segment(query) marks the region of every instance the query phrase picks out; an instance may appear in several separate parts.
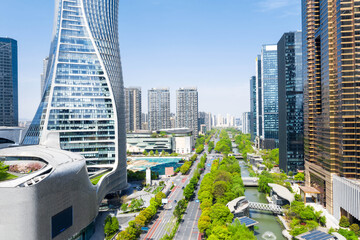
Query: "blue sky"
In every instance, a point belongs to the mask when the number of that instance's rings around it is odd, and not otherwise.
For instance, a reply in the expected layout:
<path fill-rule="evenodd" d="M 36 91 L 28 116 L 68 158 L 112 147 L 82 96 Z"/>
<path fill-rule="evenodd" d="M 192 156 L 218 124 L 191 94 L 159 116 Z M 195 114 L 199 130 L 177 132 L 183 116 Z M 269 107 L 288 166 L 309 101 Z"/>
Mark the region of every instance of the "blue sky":
<path fill-rule="evenodd" d="M 301 30 L 300 0 L 120 0 L 119 17 L 119 32 L 124 81 L 125 86 L 141 86 L 143 91 L 143 109 L 147 111 L 147 90 L 153 87 L 171 87 L 172 112 L 175 112 L 175 90 L 180 87 L 198 87 L 199 95 L 199 110 L 224 114 L 228 113 L 238 116 L 243 112 L 249 111 L 249 78 L 255 74 L 255 58 L 262 44 L 277 42 L 285 31 Z M 42 71 L 42 60 L 49 52 L 52 31 L 54 0 L 3 0 L 0 9 L 0 36 L 7 36 L 18 40 L 19 52 L 19 111 L 21 119 L 32 119 L 40 100 L 40 75 Z"/>

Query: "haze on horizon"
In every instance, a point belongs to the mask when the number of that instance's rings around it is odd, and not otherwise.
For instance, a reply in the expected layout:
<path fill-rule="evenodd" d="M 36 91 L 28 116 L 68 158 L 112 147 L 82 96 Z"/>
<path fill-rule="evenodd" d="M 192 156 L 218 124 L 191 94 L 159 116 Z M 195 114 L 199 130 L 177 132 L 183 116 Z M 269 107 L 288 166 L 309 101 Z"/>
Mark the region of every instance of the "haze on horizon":
<path fill-rule="evenodd" d="M 199 111 L 205 111 L 223 115 L 227 113 L 238 116 L 250 109 L 249 79 L 255 72 L 255 56 L 260 53 L 261 44 L 277 43 L 284 32 L 301 30 L 300 0 L 136 0 L 120 0 L 119 24 L 120 46 L 125 87 L 138 86 L 142 87 L 143 111 L 147 111 L 147 90 L 154 87 L 169 87 L 171 92 L 171 111 L 176 112 L 176 90 L 180 87 L 197 86 L 199 93 Z M 19 61 L 19 119 L 32 120 L 40 100 L 40 75 L 42 71 L 43 60 L 49 53 L 53 23 L 54 0 L 40 0 L 34 1 L 18 0 L 16 1 L 4 1 L 0 10 L 0 36 L 8 36 L 18 41 Z"/>

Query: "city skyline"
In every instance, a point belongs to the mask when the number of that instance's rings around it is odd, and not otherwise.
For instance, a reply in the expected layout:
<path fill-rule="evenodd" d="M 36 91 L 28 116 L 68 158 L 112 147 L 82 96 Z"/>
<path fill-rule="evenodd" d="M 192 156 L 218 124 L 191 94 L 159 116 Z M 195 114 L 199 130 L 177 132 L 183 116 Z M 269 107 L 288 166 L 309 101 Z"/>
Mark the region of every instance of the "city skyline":
<path fill-rule="evenodd" d="M 144 92 L 154 87 L 169 87 L 172 93 L 180 87 L 196 86 L 199 90 L 199 110 L 225 115 L 227 113 L 238 116 L 250 110 L 248 77 L 253 75 L 254 69 L 251 59 L 257 54 L 259 49 L 264 42 L 277 42 L 283 32 L 296 30 L 300 29 L 300 4 L 293 1 L 261 1 L 228 1 L 227 3 L 182 1 L 126 1 L 120 1 L 119 24 L 121 54 L 124 72 L 124 86 L 141 86 Z M 23 0 L 18 1 L 5 1 L 0 12 L 0 26 L 3 36 L 8 36 L 18 40 L 19 48 L 19 105 L 20 119 L 31 120 L 36 111 L 37 105 L 40 100 L 40 75 L 42 71 L 43 59 L 47 57 L 48 51 L 47 45 L 51 37 L 48 29 L 52 28 L 53 8 L 52 1 L 39 0 L 33 3 Z M 228 106 L 222 107 L 224 101 L 245 103 L 235 108 Z M 176 95 L 171 93 L 171 109 L 176 109 Z M 144 112 L 148 111 L 147 106 L 143 99 Z M 40 13 L 35 16 L 30 13 L 35 10 Z M 178 21 L 184 15 L 188 17 L 184 20 Z M 248 19 L 252 20 L 253 24 L 248 24 Z M 226 85 L 232 86 L 229 90 Z M 287 22 L 283 21 L 286 16 Z M 254 36 L 249 38 L 244 36 Z"/>

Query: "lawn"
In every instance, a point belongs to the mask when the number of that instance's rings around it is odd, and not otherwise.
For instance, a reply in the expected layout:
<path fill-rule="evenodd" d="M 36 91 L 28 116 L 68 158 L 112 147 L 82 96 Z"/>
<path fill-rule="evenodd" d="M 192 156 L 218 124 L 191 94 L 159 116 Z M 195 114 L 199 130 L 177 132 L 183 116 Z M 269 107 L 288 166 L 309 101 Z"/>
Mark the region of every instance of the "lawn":
<path fill-rule="evenodd" d="M 4 173 L 0 173 L 0 182 L 3 181 L 14 179 L 18 178 L 17 176 L 10 174 L 6 172 Z"/>
<path fill-rule="evenodd" d="M 90 180 L 93 185 L 97 185 L 97 184 L 102 177 L 106 174 L 109 173 L 108 171 L 102 174 L 97 176 L 97 177 L 90 179 Z"/>

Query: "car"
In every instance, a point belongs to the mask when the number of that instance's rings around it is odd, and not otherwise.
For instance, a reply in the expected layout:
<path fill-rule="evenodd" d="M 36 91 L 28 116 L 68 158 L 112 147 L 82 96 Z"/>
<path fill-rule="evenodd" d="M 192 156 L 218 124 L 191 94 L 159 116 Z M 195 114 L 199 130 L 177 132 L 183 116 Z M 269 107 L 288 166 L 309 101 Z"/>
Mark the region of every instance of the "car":
<path fill-rule="evenodd" d="M 198 203 L 200 202 L 199 199 L 196 199 L 195 202 Z"/>
<path fill-rule="evenodd" d="M 174 203 L 177 203 L 177 200 L 174 200 Z"/>
<path fill-rule="evenodd" d="M 184 186 L 181 188 L 184 189 Z"/>

